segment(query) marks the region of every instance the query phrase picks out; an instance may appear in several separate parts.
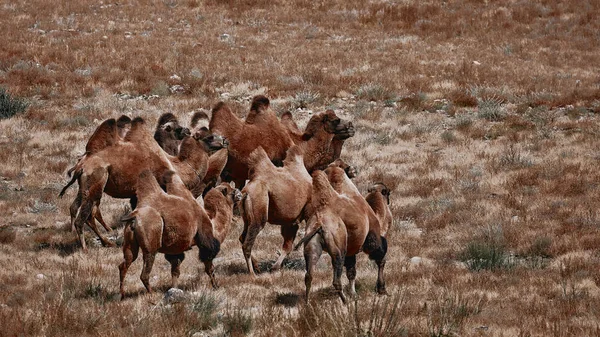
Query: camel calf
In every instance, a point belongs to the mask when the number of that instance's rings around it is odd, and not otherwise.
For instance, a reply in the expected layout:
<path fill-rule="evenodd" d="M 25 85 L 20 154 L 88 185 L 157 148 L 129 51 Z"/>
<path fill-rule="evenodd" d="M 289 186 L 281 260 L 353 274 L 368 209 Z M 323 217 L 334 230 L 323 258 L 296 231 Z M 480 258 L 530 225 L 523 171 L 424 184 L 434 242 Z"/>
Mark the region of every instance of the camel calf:
<path fill-rule="evenodd" d="M 376 289 L 379 294 L 386 293 L 383 270 L 385 265 L 385 257 L 387 250 L 387 240 L 381 236 L 381 230 L 378 218 L 341 167 L 330 167 L 324 172 L 316 170 L 313 174 L 313 185 L 312 202 L 313 214 L 307 223 L 306 234 L 296 247 L 305 243 L 304 254 L 306 262 L 306 273 L 305 277 L 306 293 L 306 299 L 308 303 L 312 280 L 313 270 L 318 261 L 323 250 L 329 253 L 332 259 L 333 272 L 333 285 L 342 301 L 346 301 L 342 288 L 341 280 L 342 268 L 346 266 L 346 273 L 350 283 L 351 292 L 355 295 L 356 256 L 361 250 L 368 254 L 370 259 L 375 260 L 379 269 Z"/>
<path fill-rule="evenodd" d="M 205 272 L 210 276 L 212 286 L 216 287 L 213 270 L 212 261 L 220 249 L 220 242 L 213 234 L 213 225 L 207 213 L 198 203 L 177 174 L 172 171 L 165 173 L 163 177 L 163 182 L 166 187 L 166 192 L 163 191 L 151 171 L 145 170 L 139 176 L 137 187 L 138 208 L 122 219 L 128 223 L 124 230 L 123 261 L 119 266 L 120 274 L 120 295 L 124 299 L 124 279 L 130 265 L 137 258 L 139 250 L 142 250 L 144 265 L 140 278 L 148 292 L 152 291 L 149 282 L 149 277 L 154 261 L 157 252 L 164 253 L 171 266 L 172 286 L 176 287 L 180 272 L 180 265 L 185 257 L 185 252 L 195 245 L 199 247 L 199 258 L 205 265 Z M 215 197 L 211 205 L 214 210 L 215 222 L 224 221 L 231 221 L 231 216 L 222 216 L 223 213 L 232 213 L 233 200 L 223 201 Z M 236 193 L 224 188 L 225 193 L 215 190 L 225 197 L 231 197 Z"/>

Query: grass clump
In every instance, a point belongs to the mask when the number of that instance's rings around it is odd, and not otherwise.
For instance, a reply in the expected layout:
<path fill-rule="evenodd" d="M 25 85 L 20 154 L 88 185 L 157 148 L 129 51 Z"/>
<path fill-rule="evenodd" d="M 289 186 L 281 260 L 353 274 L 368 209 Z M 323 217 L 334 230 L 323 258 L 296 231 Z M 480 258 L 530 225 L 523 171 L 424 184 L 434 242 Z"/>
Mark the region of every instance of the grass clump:
<path fill-rule="evenodd" d="M 479 239 L 471 240 L 460 254 L 460 260 L 466 264 L 471 271 L 489 270 L 493 271 L 511 268 L 514 264 L 506 247 L 502 227 L 496 226 L 487 229 Z"/>
<path fill-rule="evenodd" d="M 502 109 L 502 100 L 492 97 L 491 98 L 479 99 L 478 102 L 478 118 L 485 119 L 489 121 L 502 121 L 506 116 Z"/>
<path fill-rule="evenodd" d="M 238 309 L 231 312 L 229 312 L 223 317 L 222 321 L 225 334 L 227 336 L 235 337 L 248 335 L 251 331 L 253 326 L 253 320 L 251 315 L 243 312 L 242 310 Z"/>
<path fill-rule="evenodd" d="M 372 101 L 382 101 L 389 100 L 395 96 L 386 88 L 381 85 L 373 83 L 369 83 L 364 85 L 363 85 L 357 89 L 356 93 L 356 97 L 363 100 Z"/>
<path fill-rule="evenodd" d="M 452 336 L 462 335 L 464 324 L 468 317 L 481 313 L 484 301 L 480 298 L 471 300 L 458 293 L 444 291 L 436 295 L 435 299 L 427 305 L 427 323 L 429 335 L 433 337 Z"/>
<path fill-rule="evenodd" d="M 303 109 L 308 108 L 309 105 L 314 103 L 318 101 L 320 94 L 316 92 L 314 92 L 307 90 L 309 91 L 301 91 L 295 94 L 293 98 L 291 103 L 294 108 L 299 108 Z"/>
<path fill-rule="evenodd" d="M 17 114 L 21 113 L 25 111 L 30 104 L 23 99 L 13 96 L 9 93 L 4 88 L 0 88 L 0 119 L 5 119 L 10 118 Z"/>

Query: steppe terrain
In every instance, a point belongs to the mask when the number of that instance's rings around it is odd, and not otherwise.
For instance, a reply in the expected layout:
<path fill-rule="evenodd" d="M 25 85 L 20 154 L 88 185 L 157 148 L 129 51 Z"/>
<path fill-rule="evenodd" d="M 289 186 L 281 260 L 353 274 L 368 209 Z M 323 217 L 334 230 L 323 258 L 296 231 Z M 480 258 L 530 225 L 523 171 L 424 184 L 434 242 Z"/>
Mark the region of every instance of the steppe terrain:
<path fill-rule="evenodd" d="M 453 0 L 323 1 L 208 0 L 94 1 L 0 0 L 0 86 L 12 96 L 0 96 L 1 103 L 25 101 L 28 109 L 0 122 L 0 336 L 486 336 L 593 336 L 600 331 L 600 1 Z M 312 114 L 331 108 L 354 123 L 357 135 L 347 141 L 341 156 L 360 170 L 354 181 L 363 194 L 373 182 L 382 181 L 393 189 L 390 201 L 395 223 L 390 231 L 386 273 L 389 296 L 375 295 L 376 266 L 363 254 L 358 258 L 357 298 L 344 306 L 332 291 L 329 257 L 322 257 L 313 286 L 313 305 L 304 305 L 304 262 L 301 252 L 293 252 L 280 273 L 263 272 L 253 280 L 247 273 L 238 237 L 243 225 L 239 217 L 215 263 L 220 289 L 213 291 L 193 249 L 182 265 L 181 287 L 188 297 L 173 305 L 162 301 L 170 280 L 168 262 L 159 256 L 152 273 L 156 292 L 147 295 L 140 280 L 141 260 L 134 262 L 125 283 L 130 296 L 123 302 L 118 297 L 120 248 L 99 247 L 92 232 L 86 232 L 91 250 L 83 254 L 70 228 L 68 208 L 77 190 L 72 187 L 61 200 L 57 194 L 67 181 L 66 172 L 83 152 L 87 139 L 101 121 L 122 115 L 142 116 L 153 126 L 162 112 L 172 112 L 187 124 L 192 113 L 225 100 L 243 118 L 252 95 L 267 94 L 278 114 L 290 110 L 302 128 Z M 253 249 L 265 270 L 276 259 L 281 242 L 278 226 L 266 226 Z M 120 244 L 123 228 L 117 221 L 128 209 L 128 202 L 103 196 L 102 211 L 114 229 L 111 239 Z"/>

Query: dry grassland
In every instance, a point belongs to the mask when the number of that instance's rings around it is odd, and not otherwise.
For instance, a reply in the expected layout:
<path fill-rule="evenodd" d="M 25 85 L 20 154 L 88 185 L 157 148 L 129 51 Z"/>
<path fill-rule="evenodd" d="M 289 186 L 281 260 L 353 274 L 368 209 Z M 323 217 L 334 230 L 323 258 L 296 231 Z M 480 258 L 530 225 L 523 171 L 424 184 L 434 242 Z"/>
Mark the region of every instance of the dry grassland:
<path fill-rule="evenodd" d="M 5 0 L 0 5 L 0 87 L 30 102 L 27 111 L 0 123 L 0 335 L 199 336 L 592 336 L 600 332 L 600 67 L 600 1 L 503 0 L 491 1 L 225 0 L 88 1 Z M 192 112 L 226 99 L 242 117 L 253 94 L 268 94 L 279 113 L 291 109 L 303 127 L 312 112 L 332 108 L 356 125 L 357 135 L 348 140 L 341 156 L 360 170 L 355 182 L 363 193 L 372 182 L 382 181 L 393 188 L 391 206 L 394 217 L 386 266 L 388 297 L 375 296 L 376 266 L 363 255 L 358 259 L 357 300 L 344 307 L 332 291 L 329 257 L 321 259 L 313 285 L 315 295 L 312 307 L 303 304 L 304 264 L 301 252 L 292 253 L 282 272 L 248 277 L 238 238 L 242 225 L 239 218 L 215 263 L 220 289 L 213 292 L 193 250 L 182 265 L 181 285 L 191 296 L 181 303 L 166 305 L 161 301 L 169 283 L 169 263 L 159 256 L 151 279 L 158 292 L 146 294 L 139 279 L 141 260 L 134 262 L 126 280 L 129 298 L 118 301 L 118 265 L 123 257 L 119 248 L 96 247 L 83 255 L 69 229 L 68 207 L 76 192 L 72 188 L 62 200 L 56 196 L 67 179 L 65 173 L 82 152 L 88 137 L 101 120 L 123 114 L 144 116 L 153 126 L 161 112 L 171 112 L 187 122 Z M 277 227 L 266 226 L 253 250 L 264 268 L 274 261 L 282 240 Z M 103 196 L 102 211 L 115 229 L 112 239 L 119 243 L 122 230 L 116 220 L 127 210 L 127 202 Z"/>

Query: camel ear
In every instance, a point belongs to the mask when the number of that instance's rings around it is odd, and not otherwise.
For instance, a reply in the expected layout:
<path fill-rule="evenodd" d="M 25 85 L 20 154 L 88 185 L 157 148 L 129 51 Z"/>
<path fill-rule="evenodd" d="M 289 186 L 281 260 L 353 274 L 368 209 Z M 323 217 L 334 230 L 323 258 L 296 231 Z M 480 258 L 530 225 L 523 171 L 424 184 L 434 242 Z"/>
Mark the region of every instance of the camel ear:
<path fill-rule="evenodd" d="M 172 131 L 172 127 L 170 123 L 165 125 L 164 124 L 163 128 L 166 132 L 170 132 Z"/>
<path fill-rule="evenodd" d="M 235 186 L 235 182 L 233 181 L 232 180 L 229 184 L 231 188 L 235 189 L 236 187 Z"/>

